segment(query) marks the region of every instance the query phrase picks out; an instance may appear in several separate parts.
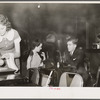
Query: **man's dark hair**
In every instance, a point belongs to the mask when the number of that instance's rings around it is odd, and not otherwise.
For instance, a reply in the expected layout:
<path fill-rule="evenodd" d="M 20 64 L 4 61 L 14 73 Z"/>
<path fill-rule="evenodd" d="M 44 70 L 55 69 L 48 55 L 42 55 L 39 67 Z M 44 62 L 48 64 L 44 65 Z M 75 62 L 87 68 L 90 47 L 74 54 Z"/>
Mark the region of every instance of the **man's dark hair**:
<path fill-rule="evenodd" d="M 78 43 L 78 39 L 74 37 L 71 37 L 65 40 L 68 42 L 71 41 L 74 43 L 72 44 L 77 44 Z"/>

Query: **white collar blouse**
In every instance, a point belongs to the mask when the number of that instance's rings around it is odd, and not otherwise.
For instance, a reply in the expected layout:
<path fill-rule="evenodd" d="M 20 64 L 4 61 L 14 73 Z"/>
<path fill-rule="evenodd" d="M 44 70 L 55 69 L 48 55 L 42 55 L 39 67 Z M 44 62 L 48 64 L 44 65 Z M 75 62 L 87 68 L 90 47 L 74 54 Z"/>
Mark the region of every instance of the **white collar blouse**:
<path fill-rule="evenodd" d="M 14 36 L 14 30 L 12 28 L 11 30 L 7 32 L 5 36 L 0 36 L 0 41 L 1 43 L 4 38 L 5 38 L 9 40 L 9 41 L 13 40 Z"/>

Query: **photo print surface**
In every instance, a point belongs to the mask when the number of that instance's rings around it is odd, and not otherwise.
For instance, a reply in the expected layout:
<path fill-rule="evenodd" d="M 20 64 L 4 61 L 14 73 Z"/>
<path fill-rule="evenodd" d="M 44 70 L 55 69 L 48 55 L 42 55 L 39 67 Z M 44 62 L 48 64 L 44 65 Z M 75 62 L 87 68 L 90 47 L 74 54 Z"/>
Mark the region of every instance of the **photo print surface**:
<path fill-rule="evenodd" d="M 99 87 L 100 85 L 99 64 L 100 66 L 100 53 L 99 55 L 100 49 L 100 16 L 99 12 L 100 4 L 76 3 L 52 3 L 54 2 L 48 3 L 43 3 L 39 2 L 35 3 L 34 2 L 30 3 L 0 3 L 0 86 L 23 86 L 28 87 L 26 86 L 39 87 Z"/>

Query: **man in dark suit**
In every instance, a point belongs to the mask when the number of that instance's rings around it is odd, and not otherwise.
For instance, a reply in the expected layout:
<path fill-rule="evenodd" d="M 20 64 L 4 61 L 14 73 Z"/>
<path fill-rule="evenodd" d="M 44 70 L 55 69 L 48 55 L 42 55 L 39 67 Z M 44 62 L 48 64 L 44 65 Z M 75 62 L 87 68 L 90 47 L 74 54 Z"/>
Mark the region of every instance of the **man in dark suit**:
<path fill-rule="evenodd" d="M 84 64 L 84 60 L 85 56 L 84 51 L 82 48 L 83 47 L 78 47 L 77 43 L 78 45 L 78 39 L 70 37 L 71 38 L 67 39 L 67 49 L 64 54 L 63 61 L 63 67 L 61 68 L 62 70 L 62 72 L 68 72 L 66 71 L 71 72 L 72 72 L 80 74 L 83 78 L 85 85 L 88 78 L 88 75 L 85 69 Z"/>

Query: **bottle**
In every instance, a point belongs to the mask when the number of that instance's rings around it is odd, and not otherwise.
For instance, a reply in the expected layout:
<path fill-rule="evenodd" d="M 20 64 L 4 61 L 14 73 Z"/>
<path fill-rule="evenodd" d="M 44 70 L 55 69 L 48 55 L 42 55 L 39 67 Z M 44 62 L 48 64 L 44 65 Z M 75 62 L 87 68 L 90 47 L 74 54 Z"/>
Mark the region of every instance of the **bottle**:
<path fill-rule="evenodd" d="M 60 63 L 58 61 L 57 63 L 57 68 L 61 67 L 60 66 Z"/>

